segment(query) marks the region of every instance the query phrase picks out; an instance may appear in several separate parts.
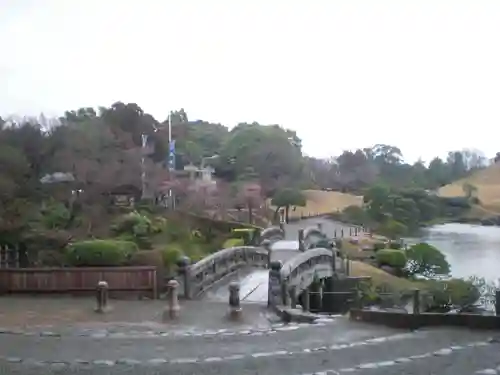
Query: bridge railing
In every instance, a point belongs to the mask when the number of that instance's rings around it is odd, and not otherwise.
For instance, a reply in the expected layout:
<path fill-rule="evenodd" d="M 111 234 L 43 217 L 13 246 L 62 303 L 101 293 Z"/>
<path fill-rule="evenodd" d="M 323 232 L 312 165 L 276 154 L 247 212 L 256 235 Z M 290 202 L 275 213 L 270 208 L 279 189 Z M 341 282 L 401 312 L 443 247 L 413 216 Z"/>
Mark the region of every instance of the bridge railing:
<path fill-rule="evenodd" d="M 263 247 L 245 246 L 229 248 L 220 250 L 187 267 L 184 272 L 183 285 L 184 283 L 184 294 L 186 298 L 196 298 L 234 274 L 238 271 L 245 268 L 267 268 L 269 264 L 270 254 L 270 250 Z M 284 238 L 284 231 L 278 227 L 270 227 L 265 229 L 261 233 L 261 241 L 268 240 L 272 243 L 276 241 Z"/>
<path fill-rule="evenodd" d="M 268 250 L 258 247 L 243 246 L 224 249 L 217 252 L 203 259 L 189 267 L 185 288 L 185 293 L 187 298 L 197 298 L 215 285 L 239 270 L 248 267 L 258 267 L 267 268 L 269 261 L 269 254 Z"/>

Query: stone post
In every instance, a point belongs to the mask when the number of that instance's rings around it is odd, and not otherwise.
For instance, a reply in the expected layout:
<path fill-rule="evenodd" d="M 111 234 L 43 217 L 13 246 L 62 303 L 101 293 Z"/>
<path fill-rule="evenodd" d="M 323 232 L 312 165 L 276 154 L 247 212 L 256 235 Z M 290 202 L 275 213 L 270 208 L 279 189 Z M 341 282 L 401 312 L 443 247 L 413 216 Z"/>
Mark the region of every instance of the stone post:
<path fill-rule="evenodd" d="M 98 313 L 105 313 L 110 310 L 109 309 L 108 303 L 109 293 L 109 286 L 107 282 L 105 281 L 99 281 L 97 285 L 96 292 L 96 299 L 97 305 L 95 311 Z"/>
<path fill-rule="evenodd" d="M 420 291 L 419 289 L 415 289 L 414 291 L 413 298 L 413 314 L 418 315 L 416 314 L 420 314 Z"/>
<path fill-rule="evenodd" d="M 310 310 L 310 299 L 309 288 L 307 288 L 303 291 L 302 296 L 302 310 L 305 312 L 309 312 Z"/>
<path fill-rule="evenodd" d="M 267 252 L 268 256 L 267 268 L 270 269 L 270 267 L 272 256 L 271 241 L 268 239 L 264 239 L 261 244 Z"/>
<path fill-rule="evenodd" d="M 297 306 L 297 299 L 296 286 L 290 286 L 289 288 L 290 304 L 292 309 L 295 309 Z"/>
<path fill-rule="evenodd" d="M 319 222 L 318 224 L 317 222 L 317 227 L 320 232 L 323 232 L 323 223 Z"/>
<path fill-rule="evenodd" d="M 242 315 L 242 311 L 240 301 L 240 286 L 239 282 L 231 282 L 229 285 L 229 316 L 230 320 L 234 320 L 235 321 L 240 320 Z"/>
<path fill-rule="evenodd" d="M 281 274 L 282 262 L 278 261 L 272 261 L 270 264 L 269 276 L 268 287 L 268 307 L 274 307 L 280 304 L 282 299 L 281 292 Z"/>
<path fill-rule="evenodd" d="M 495 295 L 495 310 L 496 316 L 500 316 L 500 290 L 496 290 Z"/>
<path fill-rule="evenodd" d="M 303 252 L 305 251 L 304 236 L 304 229 L 299 229 L 298 234 L 299 251 Z"/>
<path fill-rule="evenodd" d="M 167 311 L 164 312 L 164 319 L 168 319 L 173 320 L 179 318 L 180 310 L 178 299 L 178 290 L 179 284 L 174 278 L 167 283 L 168 293 L 168 302 Z"/>
<path fill-rule="evenodd" d="M 190 274 L 189 269 L 190 271 L 190 265 L 191 261 L 189 257 L 185 256 L 184 256 L 179 259 L 177 263 L 178 269 L 183 281 L 184 294 L 184 298 L 187 299 L 191 299 L 191 285 Z"/>
<path fill-rule="evenodd" d="M 289 306 L 290 298 L 288 284 L 289 283 L 285 280 L 281 280 L 281 288 L 282 304 L 285 306 Z"/>

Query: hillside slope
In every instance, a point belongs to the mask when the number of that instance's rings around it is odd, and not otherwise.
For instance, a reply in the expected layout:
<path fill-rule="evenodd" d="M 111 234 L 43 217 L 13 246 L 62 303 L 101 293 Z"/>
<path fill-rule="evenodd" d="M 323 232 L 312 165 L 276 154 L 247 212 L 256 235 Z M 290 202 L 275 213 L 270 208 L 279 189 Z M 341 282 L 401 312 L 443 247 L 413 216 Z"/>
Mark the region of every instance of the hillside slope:
<path fill-rule="evenodd" d="M 500 210 L 500 164 L 495 164 L 481 171 L 479 171 L 468 177 L 442 187 L 438 191 L 439 196 L 450 197 L 465 196 L 463 189 L 464 183 L 469 183 L 477 188 L 477 194 L 482 206 L 488 210 L 499 212 Z"/>
<path fill-rule="evenodd" d="M 348 206 L 353 205 L 361 206 L 363 202 L 363 197 L 339 192 L 315 190 L 305 190 L 304 194 L 307 200 L 305 207 L 297 207 L 295 211 L 290 211 L 290 218 L 314 215 L 332 213 L 332 212 L 341 211 Z"/>

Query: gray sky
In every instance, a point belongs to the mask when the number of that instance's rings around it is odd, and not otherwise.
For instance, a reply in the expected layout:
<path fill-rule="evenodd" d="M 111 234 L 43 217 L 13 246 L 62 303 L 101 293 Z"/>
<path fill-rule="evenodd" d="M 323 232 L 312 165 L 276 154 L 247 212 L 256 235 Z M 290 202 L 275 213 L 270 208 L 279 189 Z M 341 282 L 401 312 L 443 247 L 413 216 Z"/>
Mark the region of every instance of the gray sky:
<path fill-rule="evenodd" d="M 399 145 L 408 160 L 442 155 L 448 150 L 466 147 L 482 149 L 489 157 L 500 149 L 494 130 L 500 126 L 500 0 L 414 0 L 237 0 L 0 0 L 0 42 L 2 57 L 0 61 L 0 114 L 36 114 L 42 112 L 49 116 L 83 106 L 109 105 L 116 101 L 135 102 L 159 120 L 164 120 L 171 109 L 185 108 L 191 120 L 199 118 L 232 126 L 239 122 L 277 123 L 295 130 L 302 139 L 306 154 L 322 157 L 337 154 L 343 150 L 383 143 Z"/>

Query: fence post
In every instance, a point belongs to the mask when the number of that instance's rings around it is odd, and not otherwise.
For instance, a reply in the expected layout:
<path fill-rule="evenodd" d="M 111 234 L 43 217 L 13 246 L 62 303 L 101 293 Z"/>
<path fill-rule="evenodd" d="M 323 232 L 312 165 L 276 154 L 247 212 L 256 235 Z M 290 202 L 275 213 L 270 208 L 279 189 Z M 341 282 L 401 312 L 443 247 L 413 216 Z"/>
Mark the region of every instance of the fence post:
<path fill-rule="evenodd" d="M 299 229 L 298 233 L 298 237 L 299 251 L 303 252 L 305 251 L 304 236 L 304 229 Z"/>
<path fill-rule="evenodd" d="M 96 292 L 97 307 L 96 307 L 95 311 L 98 313 L 104 313 L 108 311 L 109 309 L 108 303 L 109 293 L 109 286 L 107 282 L 105 281 L 99 281 L 97 285 Z"/>
<path fill-rule="evenodd" d="M 184 297 L 186 299 L 191 299 L 191 295 L 190 290 L 191 292 L 190 284 L 191 282 L 189 269 L 190 271 L 190 265 L 191 261 L 189 257 L 185 256 L 182 256 L 177 263 L 177 265 L 179 268 L 179 274 L 183 277 Z"/>
<path fill-rule="evenodd" d="M 281 295 L 281 275 L 282 261 L 272 261 L 270 264 L 269 276 L 268 287 L 268 307 L 274 307 L 280 304 L 282 298 Z"/>
<path fill-rule="evenodd" d="M 495 308 L 496 316 L 500 316 L 500 289 L 495 291 Z"/>
<path fill-rule="evenodd" d="M 420 291 L 419 289 L 415 289 L 414 291 L 413 298 L 413 314 L 415 315 L 420 314 Z"/>
<path fill-rule="evenodd" d="M 168 293 L 168 308 L 167 306 L 168 311 L 164 314 L 164 318 L 168 317 L 168 318 L 172 320 L 178 318 L 180 313 L 180 308 L 178 300 L 178 288 L 179 284 L 174 278 L 167 283 Z"/>
<path fill-rule="evenodd" d="M 240 320 L 241 318 L 242 312 L 240 300 L 240 286 L 239 282 L 234 281 L 229 284 L 229 318 L 232 320 Z"/>

